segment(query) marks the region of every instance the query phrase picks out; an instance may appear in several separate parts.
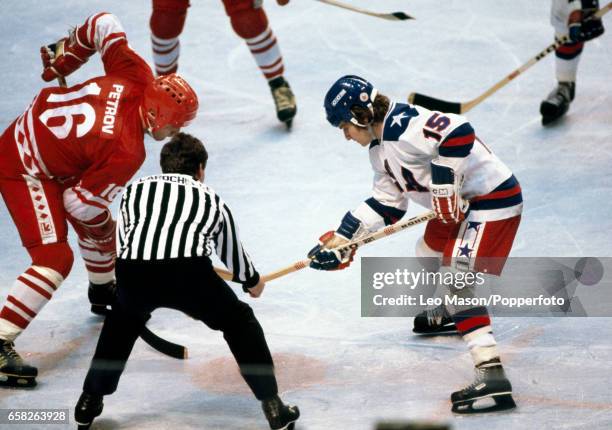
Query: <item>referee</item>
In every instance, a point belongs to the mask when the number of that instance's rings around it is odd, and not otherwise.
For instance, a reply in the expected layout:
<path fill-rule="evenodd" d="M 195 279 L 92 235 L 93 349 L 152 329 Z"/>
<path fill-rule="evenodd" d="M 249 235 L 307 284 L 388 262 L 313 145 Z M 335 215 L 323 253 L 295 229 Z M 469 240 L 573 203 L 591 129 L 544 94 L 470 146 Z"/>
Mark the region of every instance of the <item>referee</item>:
<path fill-rule="evenodd" d="M 285 405 L 279 397 L 272 359 L 263 331 L 250 306 L 239 300 L 230 287 L 215 273 L 209 256 L 214 248 L 222 261 L 233 274 L 233 281 L 239 282 L 252 297 L 260 297 L 265 286 L 238 237 L 238 229 L 229 208 L 212 189 L 202 183 L 208 156 L 203 144 L 193 136 L 180 132 L 161 149 L 162 174 L 141 178 L 127 187 L 121 201 L 117 230 L 118 245 L 116 267 L 117 301 L 104 323 L 93 359 L 75 410 L 75 421 L 83 428 L 88 428 L 103 409 L 102 397 L 116 391 L 119 380 L 134 344 L 154 309 L 161 307 L 176 309 L 203 322 L 212 329 L 221 331 L 240 368 L 241 374 L 262 406 L 271 429 L 291 429 L 299 416 L 298 408 Z"/>

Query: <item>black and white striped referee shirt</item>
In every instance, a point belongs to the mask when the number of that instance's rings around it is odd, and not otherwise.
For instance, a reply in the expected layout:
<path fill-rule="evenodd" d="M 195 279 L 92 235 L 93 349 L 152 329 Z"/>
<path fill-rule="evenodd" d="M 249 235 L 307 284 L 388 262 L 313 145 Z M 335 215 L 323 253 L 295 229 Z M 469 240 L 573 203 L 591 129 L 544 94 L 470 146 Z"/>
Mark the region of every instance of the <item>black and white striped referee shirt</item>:
<path fill-rule="evenodd" d="M 209 256 L 214 246 L 218 256 L 234 275 L 233 281 L 255 286 L 259 277 L 239 238 L 238 230 L 229 208 L 211 188 L 187 175 L 181 174 L 161 174 L 144 177 L 134 182 L 127 187 L 121 200 L 120 213 L 117 223 L 117 258 L 125 260 L 165 260 L 170 259 Z"/>

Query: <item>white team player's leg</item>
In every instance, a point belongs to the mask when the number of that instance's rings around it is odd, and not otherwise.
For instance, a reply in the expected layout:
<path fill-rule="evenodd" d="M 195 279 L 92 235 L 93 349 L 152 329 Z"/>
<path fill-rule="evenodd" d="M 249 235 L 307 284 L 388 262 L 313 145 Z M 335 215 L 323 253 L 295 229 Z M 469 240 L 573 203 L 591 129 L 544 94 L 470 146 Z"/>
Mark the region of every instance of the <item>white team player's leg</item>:
<path fill-rule="evenodd" d="M 557 82 L 556 88 L 551 91 L 545 100 L 541 102 L 540 110 L 543 125 L 548 125 L 561 117 L 568 111 L 569 107 L 575 96 L 576 76 L 581 53 L 583 48 L 583 42 L 569 42 L 560 46 L 555 52 L 555 71 Z M 555 37 L 557 40 L 568 35 L 568 23 L 569 17 L 572 12 L 578 11 L 581 7 L 580 1 L 576 0 L 569 1 L 565 0 L 553 0 L 551 7 L 551 22 L 555 30 Z"/>
<path fill-rule="evenodd" d="M 422 335 L 457 334 L 457 329 L 449 313 L 443 304 L 434 308 L 423 311 L 415 316 L 413 323 L 413 332 Z M 417 242 L 415 248 L 415 256 L 420 259 L 421 263 L 428 272 L 434 272 L 438 270 L 442 259 L 442 253 L 434 250 L 427 244 L 423 235 Z"/>

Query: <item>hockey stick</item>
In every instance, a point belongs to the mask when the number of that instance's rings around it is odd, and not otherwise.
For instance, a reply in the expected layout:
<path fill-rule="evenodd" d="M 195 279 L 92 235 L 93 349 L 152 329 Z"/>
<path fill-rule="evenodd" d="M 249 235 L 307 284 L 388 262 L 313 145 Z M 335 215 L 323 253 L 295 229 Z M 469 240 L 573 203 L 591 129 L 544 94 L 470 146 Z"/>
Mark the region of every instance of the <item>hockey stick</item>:
<path fill-rule="evenodd" d="M 188 352 L 187 348 L 179 344 L 176 344 L 166 340 L 158 336 L 152 332 L 145 326 L 140 336 L 143 340 L 153 348 L 162 353 L 171 357 L 179 359 L 186 359 L 188 356 Z M 64 41 L 58 41 L 55 46 L 55 58 L 63 54 L 64 48 Z M 67 88 L 67 82 L 64 76 L 58 76 L 57 77 L 58 85 L 62 88 Z"/>
<path fill-rule="evenodd" d="M 346 251 L 350 249 L 356 249 L 361 246 L 375 241 L 381 238 L 394 234 L 407 228 L 417 225 L 435 218 L 435 212 L 431 211 L 385 227 L 358 239 L 347 243 L 334 249 L 336 251 Z M 279 278 L 288 274 L 305 268 L 310 265 L 311 259 L 304 259 L 278 270 L 265 275 L 261 278 L 266 282 Z M 214 267 L 214 270 L 220 277 L 226 280 L 232 280 L 232 273 L 226 270 Z"/>
<path fill-rule="evenodd" d="M 383 13 L 378 13 L 370 11 L 343 3 L 336 0 L 317 0 L 323 3 L 331 5 L 348 10 L 366 15 L 394 21 L 399 20 L 406 20 L 415 19 L 415 18 L 403 12 Z"/>
<path fill-rule="evenodd" d="M 495 84 L 479 96 L 469 101 L 463 103 L 446 101 L 418 93 L 411 93 L 408 98 L 409 103 L 420 105 L 426 108 L 443 112 L 451 113 L 462 114 L 470 110 L 506 85 L 563 44 L 569 41 L 569 37 L 565 36 L 540 52 L 514 71 Z M 598 10 L 594 15 L 596 18 L 600 18 L 612 9 L 612 1 Z"/>
<path fill-rule="evenodd" d="M 186 347 L 166 340 L 158 336 L 145 326 L 139 336 L 150 346 L 160 352 L 173 358 L 182 359 L 186 359 L 188 356 L 188 351 Z M 96 314 L 102 316 L 107 317 L 111 311 L 105 308 L 97 310 Z"/>
<path fill-rule="evenodd" d="M 377 231 L 333 249 L 333 250 L 343 252 L 341 251 L 353 250 L 387 236 L 389 236 L 408 228 L 425 222 L 433 219 L 437 216 L 431 211 L 382 228 Z M 263 276 L 263 280 L 266 282 L 279 278 L 293 272 L 309 267 L 311 259 L 307 258 L 296 262 L 279 270 L 272 272 Z"/>
<path fill-rule="evenodd" d="M 145 326 L 141 332 L 140 336 L 149 346 L 166 355 L 178 359 L 184 359 L 188 358 L 188 349 L 184 346 L 166 340 L 158 336 Z"/>

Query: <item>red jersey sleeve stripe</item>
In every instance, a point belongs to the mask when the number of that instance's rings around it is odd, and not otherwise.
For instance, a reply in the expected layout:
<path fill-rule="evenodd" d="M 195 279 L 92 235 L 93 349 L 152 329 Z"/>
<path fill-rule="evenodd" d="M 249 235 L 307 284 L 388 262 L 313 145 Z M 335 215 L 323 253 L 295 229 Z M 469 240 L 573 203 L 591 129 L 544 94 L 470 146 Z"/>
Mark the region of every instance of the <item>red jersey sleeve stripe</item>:
<path fill-rule="evenodd" d="M 111 39 L 120 38 L 126 38 L 126 34 L 123 32 L 115 32 L 117 33 L 112 33 L 106 36 L 102 42 L 101 44 L 102 48 L 102 50 L 104 50 L 106 45 Z"/>
<path fill-rule="evenodd" d="M 468 135 L 451 138 L 443 142 L 441 146 L 447 147 L 456 146 L 460 146 L 470 144 L 474 142 L 475 138 L 475 134 L 473 133 Z"/>
<path fill-rule="evenodd" d="M 104 12 L 93 16 L 93 18 L 90 18 L 91 20 L 88 25 L 88 36 L 87 40 L 90 46 L 95 46 L 95 31 L 97 23 L 97 20 L 108 13 Z"/>

